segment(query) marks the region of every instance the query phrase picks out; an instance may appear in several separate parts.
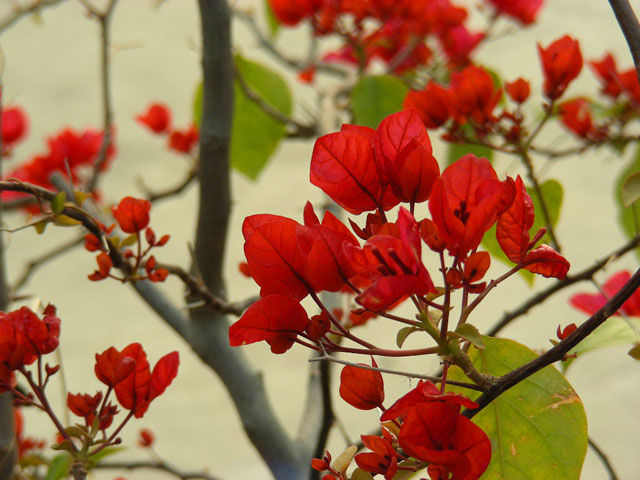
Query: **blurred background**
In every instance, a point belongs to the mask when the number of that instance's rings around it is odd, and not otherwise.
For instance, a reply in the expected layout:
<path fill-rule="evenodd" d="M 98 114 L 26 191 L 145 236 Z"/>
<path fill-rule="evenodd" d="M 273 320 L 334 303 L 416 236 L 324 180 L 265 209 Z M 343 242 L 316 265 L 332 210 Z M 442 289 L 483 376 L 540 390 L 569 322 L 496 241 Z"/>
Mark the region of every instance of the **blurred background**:
<path fill-rule="evenodd" d="M 139 428 L 150 428 L 157 436 L 155 452 L 168 462 L 183 470 L 205 470 L 218 478 L 239 480 L 268 479 L 270 475 L 245 437 L 228 395 L 213 373 L 192 354 L 188 346 L 145 306 L 130 288 L 114 281 L 88 282 L 85 277 L 95 269 L 95 256 L 79 248 L 64 254 L 39 269 L 23 290 L 42 302 L 56 304 L 62 323 L 61 349 L 69 392 L 92 392 L 101 387 L 93 375 L 94 354 L 113 345 L 119 349 L 137 340 L 143 344 L 152 363 L 169 351 L 178 350 L 182 361 L 177 379 L 141 420 L 131 422 L 122 434 L 129 448 L 120 454 L 121 459 L 149 458 L 149 452 L 133 446 Z M 142 196 L 141 183 L 156 190 L 172 186 L 187 170 L 185 159 L 167 150 L 164 139 L 153 136 L 134 119 L 153 101 L 164 101 L 173 110 L 175 126 L 186 128 L 191 121 L 194 91 L 200 79 L 199 57 L 200 37 L 197 3 L 191 0 L 119 0 L 114 14 L 112 29 L 112 86 L 118 154 L 102 183 L 105 202 L 116 202 L 125 195 Z M 99 76 L 99 28 L 78 1 L 70 0 L 19 21 L 0 34 L 0 44 L 5 56 L 3 103 L 22 106 L 30 117 L 30 134 L 5 166 L 7 170 L 45 150 L 46 139 L 68 126 L 78 129 L 100 128 L 102 115 Z M 571 367 L 567 377 L 585 403 L 591 436 L 602 446 L 623 480 L 637 478 L 640 471 L 639 415 L 640 407 L 640 364 L 626 355 L 629 345 L 588 353 Z M 631 68 L 631 58 L 607 1 L 547 0 L 536 25 L 481 46 L 477 58 L 509 81 L 521 75 L 531 81 L 533 92 L 540 92 L 541 78 L 535 42 L 545 45 L 567 33 L 579 39 L 585 60 L 600 59 L 607 50 L 613 52 L 621 68 Z M 603 150 L 543 165 L 542 177 L 561 179 L 566 190 L 557 233 L 574 271 L 581 270 L 625 242 L 616 218 L 612 185 L 622 166 L 622 156 Z M 284 141 L 256 183 L 237 173 L 232 174 L 234 205 L 226 260 L 229 300 L 241 300 L 257 293 L 257 287 L 238 273 L 238 263 L 243 260 L 241 224 L 246 215 L 271 212 L 301 220 L 305 201 L 321 205 L 322 193 L 307 182 L 312 141 Z M 260 366 L 277 412 L 292 433 L 301 420 L 308 352 L 297 346 L 282 356 L 273 355 L 263 342 L 245 347 L 256 366 Z M 171 233 L 171 242 L 156 253 L 159 260 L 188 267 L 196 215 L 196 186 L 179 195 L 153 205 L 150 222 L 157 234 Z M 570 293 L 595 290 L 586 283 L 564 291 L 511 325 L 503 334 L 536 349 L 548 349 L 558 324 L 580 323 L 586 318 L 568 305 Z M 78 234 L 75 230 L 49 227 L 42 237 L 31 228 L 7 236 L 10 279 L 17 280 L 30 259 Z M 472 318 L 482 332 L 533 292 L 519 276 L 494 291 Z M 336 397 L 336 409 L 345 431 L 353 441 L 376 426 L 377 413 L 357 411 Z M 283 71 L 260 48 L 242 23 L 233 20 L 234 49 L 245 56 Z M 302 27 L 279 32 L 278 45 L 295 56 L 304 54 L 310 33 Z M 316 109 L 314 89 L 298 82 L 294 72 L 285 72 L 298 108 Z M 43 414 L 26 412 L 27 434 L 52 440 L 54 431 Z M 369 324 L 365 335 L 383 344 L 393 345 L 396 331 L 379 320 Z M 426 372 L 436 367 L 432 360 L 380 360 L 381 366 Z M 577 81 L 570 87 L 569 96 L 597 92 L 597 82 L 586 65 Z M 601 480 L 607 475 L 590 450 L 581 476 L 585 480 Z M 389 400 L 413 387 L 407 379 L 385 378 Z M 183 285 L 172 277 L 161 287 L 178 305 L 183 303 Z M 637 268 L 637 259 L 629 254 L 598 277 L 601 282 L 614 271 Z M 520 173 L 515 163 L 507 158 L 496 158 L 498 175 Z M 234 1 L 234 8 L 254 11 L 263 21 L 261 1 Z M 333 432 L 329 447 L 336 456 L 346 445 L 340 433 Z M 140 471 L 123 473 L 129 479 L 164 478 L 162 473 Z M 10 214 L 4 219 L 8 227 L 17 227 L 28 221 L 23 214 Z M 50 394 L 60 408 L 64 397 L 60 383 L 53 383 Z M 11 13 L 17 1 L 1 0 L 0 20 Z M 556 142 L 563 134 L 551 127 L 544 131 L 545 141 Z M 435 157 L 444 156 L 447 148 L 433 135 Z M 92 478 L 111 479 L 119 476 L 114 472 L 96 472 Z M 495 261 L 490 272 L 494 277 L 505 271 L 505 266 Z M 540 110 L 540 96 L 528 102 L 528 108 Z M 552 281 L 538 278 L 533 288 L 541 289 Z M 334 81 L 318 78 L 320 86 Z M 476 2 L 458 2 L 472 7 Z"/>

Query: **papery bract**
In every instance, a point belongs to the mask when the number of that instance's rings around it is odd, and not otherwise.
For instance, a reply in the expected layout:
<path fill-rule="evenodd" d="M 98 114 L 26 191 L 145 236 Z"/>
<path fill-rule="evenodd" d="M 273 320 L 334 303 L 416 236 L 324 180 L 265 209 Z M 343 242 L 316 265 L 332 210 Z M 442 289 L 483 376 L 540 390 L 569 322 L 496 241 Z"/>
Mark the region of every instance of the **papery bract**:
<path fill-rule="evenodd" d="M 378 170 L 375 165 L 373 150 L 370 138 L 353 131 L 345 130 L 320 137 L 315 143 L 312 155 L 310 178 L 311 183 L 320 188 L 335 201 L 349 212 L 355 214 L 373 210 L 379 207 L 386 209 L 392 208 L 398 203 L 397 199 L 390 197 L 383 199 L 384 187 L 382 179 Z"/>
<path fill-rule="evenodd" d="M 449 88 L 453 101 L 452 108 L 455 119 L 460 123 L 471 121 L 477 125 L 481 126 L 494 119 L 493 110 L 497 104 L 501 97 L 502 93 L 501 89 L 495 87 L 493 79 L 485 69 L 475 66 L 470 66 L 459 72 L 453 73 L 451 83 Z"/>
<path fill-rule="evenodd" d="M 110 347 L 100 354 L 95 354 L 96 363 L 94 369 L 97 378 L 103 383 L 110 387 L 113 387 L 129 375 L 135 367 L 135 359 L 118 350 L 113 347 Z"/>
<path fill-rule="evenodd" d="M 157 134 L 168 132 L 171 124 L 171 113 L 166 105 L 159 103 L 154 103 L 150 105 L 145 113 L 137 115 L 136 120 L 147 127 L 152 131 Z"/>
<path fill-rule="evenodd" d="M 28 123 L 27 116 L 21 108 L 14 106 L 2 110 L 2 130 L 1 134 L 3 147 L 9 146 L 21 140 L 25 135 L 28 129 Z"/>
<path fill-rule="evenodd" d="M 264 340 L 268 342 L 273 353 L 284 353 L 292 346 L 298 334 L 303 333 L 308 326 L 310 321 L 305 310 L 295 298 L 282 294 L 274 294 L 262 298 L 250 306 L 244 313 L 240 319 L 229 328 L 229 340 L 231 346 L 240 346 Z"/>
<path fill-rule="evenodd" d="M 509 16 L 517 20 L 523 24 L 528 25 L 535 22 L 540 9 L 543 3 L 543 0 L 489 0 L 494 6 L 498 12 Z"/>
<path fill-rule="evenodd" d="M 384 386 L 382 376 L 380 372 L 354 366 L 348 365 L 343 368 L 340 378 L 340 387 L 339 392 L 341 397 L 348 403 L 358 409 L 365 410 L 373 409 L 381 406 L 384 400 Z M 377 367 L 376 361 L 372 358 L 372 366 Z"/>
<path fill-rule="evenodd" d="M 179 357 L 177 352 L 172 352 L 161 358 L 151 372 L 147 357 L 141 345 L 137 343 L 133 343 L 123 349 L 122 354 L 133 359 L 135 363 L 133 371 L 124 379 L 115 385 L 114 389 L 119 403 L 124 408 L 133 412 L 135 418 L 141 418 L 147 410 L 151 401 L 161 394 L 176 376 L 179 364 Z"/>
<path fill-rule="evenodd" d="M 458 409 L 454 406 L 441 402 L 430 402 L 416 405 L 408 414 L 402 425 L 398 438 L 398 442 L 405 452 L 412 457 L 440 466 L 447 472 L 452 474 L 452 480 L 475 480 L 481 477 L 490 462 L 491 454 L 491 442 L 485 433 L 468 419 L 458 413 Z"/>
<path fill-rule="evenodd" d="M 354 459 L 358 466 L 362 469 L 371 473 L 384 475 L 385 480 L 392 480 L 397 471 L 397 454 L 391 443 L 391 436 L 386 429 L 382 429 L 383 437 L 371 435 L 361 435 L 363 445 L 372 452 L 359 453 Z"/>
<path fill-rule="evenodd" d="M 439 238 L 443 241 L 452 255 L 466 256 L 467 252 L 478 247 L 485 232 L 492 226 L 496 219 L 503 188 L 488 160 L 484 158 L 478 158 L 471 154 L 467 154 L 448 167 L 435 182 L 430 196 L 429 207 L 433 222 L 437 225 Z"/>
<path fill-rule="evenodd" d="M 181 130 L 176 129 L 170 132 L 168 140 L 168 147 L 172 150 L 176 151 L 180 153 L 189 154 L 197 143 L 199 138 L 199 132 L 195 125 L 191 124 L 187 129 Z"/>
<path fill-rule="evenodd" d="M 120 201 L 117 207 L 112 207 L 112 212 L 122 230 L 126 233 L 137 233 L 146 228 L 149 223 L 149 212 L 152 204 L 147 200 L 134 198 L 127 196 Z"/>
<path fill-rule="evenodd" d="M 520 104 L 525 102 L 528 98 L 530 94 L 530 86 L 528 81 L 522 78 L 518 78 L 513 83 L 505 82 L 505 90 L 508 96 L 515 102 Z"/>
<path fill-rule="evenodd" d="M 605 305 L 608 300 L 612 297 L 628 282 L 631 277 L 631 272 L 624 270 L 611 275 L 602 286 L 602 293 L 596 293 L 590 294 L 586 293 L 582 293 L 574 295 L 570 298 L 571 305 L 589 315 L 593 315 Z M 640 317 L 640 290 L 636 290 L 623 304 L 619 310 L 614 313 L 614 315 L 620 315 L 621 313 L 627 316 L 631 316 Z"/>
<path fill-rule="evenodd" d="M 280 293 L 300 299 L 304 298 L 309 292 L 308 286 L 304 281 L 305 260 L 298 246 L 297 235 L 297 229 L 302 226 L 293 220 L 283 217 L 272 215 L 254 215 L 246 218 L 243 224 L 243 233 L 245 240 L 244 250 L 250 274 L 261 288 L 261 296 Z"/>
<path fill-rule="evenodd" d="M 547 245 L 542 245 L 532 250 L 529 232 L 535 218 L 535 214 L 532 201 L 526 190 L 522 179 L 518 176 L 515 183 L 516 189 L 516 195 L 510 207 L 499 215 L 496 230 L 496 237 L 500 246 L 509 259 L 515 263 L 524 265 L 525 269 L 546 277 L 555 277 L 561 279 L 565 277 L 570 266 L 569 262 L 557 252 Z"/>
<path fill-rule="evenodd" d="M 569 85 L 578 75 L 582 68 L 583 61 L 578 41 L 575 40 L 567 35 L 565 35 L 545 48 L 538 44 L 538 50 L 542 65 L 544 76 L 544 93 L 549 99 L 554 100 L 561 96 Z"/>
<path fill-rule="evenodd" d="M 403 109 L 414 109 L 418 114 L 425 125 L 429 129 L 437 128 L 444 124 L 449 118 L 451 105 L 453 101 L 448 90 L 432 81 L 429 81 L 423 90 L 416 91 L 412 90 L 408 92 L 403 103 Z"/>

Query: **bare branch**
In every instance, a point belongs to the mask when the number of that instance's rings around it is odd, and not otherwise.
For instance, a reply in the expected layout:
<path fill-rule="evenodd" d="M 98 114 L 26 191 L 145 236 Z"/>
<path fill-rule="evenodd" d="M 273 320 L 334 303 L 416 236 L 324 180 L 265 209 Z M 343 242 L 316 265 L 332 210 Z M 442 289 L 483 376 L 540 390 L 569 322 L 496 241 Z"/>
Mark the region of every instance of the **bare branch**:
<path fill-rule="evenodd" d="M 608 0 L 611 6 L 624 36 L 626 40 L 634 62 L 637 76 L 640 82 L 640 26 L 631 6 L 627 0 Z"/>
<path fill-rule="evenodd" d="M 102 142 L 93 167 L 92 175 L 85 189 L 90 192 L 94 190 L 98 183 L 101 170 L 108 157 L 108 150 L 112 142 L 113 111 L 111 97 L 110 70 L 109 47 L 110 49 L 110 22 L 117 0 L 109 0 L 104 12 L 100 12 L 83 2 L 88 10 L 92 13 L 99 22 L 101 35 L 100 51 L 101 57 L 101 87 L 103 118 L 102 126 L 103 133 Z"/>
<path fill-rule="evenodd" d="M 11 14 L 0 21 L 0 34 L 23 17 L 29 14 L 37 14 L 42 9 L 62 3 L 64 0 L 34 0 L 32 3 L 26 6 L 16 8 Z"/>
<path fill-rule="evenodd" d="M 259 93 L 254 90 L 247 84 L 238 68 L 234 68 L 234 74 L 237 81 L 243 92 L 247 98 L 255 103 L 268 115 L 287 126 L 291 130 L 290 135 L 298 137 L 315 137 L 317 134 L 317 125 L 313 124 L 304 124 L 288 116 L 271 106 Z"/>
<path fill-rule="evenodd" d="M 525 314 L 532 308 L 543 303 L 548 298 L 559 291 L 573 284 L 583 281 L 589 280 L 600 270 L 614 260 L 620 257 L 640 245 L 640 235 L 637 235 L 624 245 L 598 261 L 594 264 L 580 272 L 573 275 L 569 275 L 562 280 L 556 282 L 546 289 L 534 295 L 511 312 L 506 313 L 500 321 L 485 334 L 491 336 L 495 336 L 505 327 L 517 318 Z"/>
<path fill-rule="evenodd" d="M 212 293 L 200 279 L 194 275 L 189 273 L 179 266 L 157 263 L 158 267 L 167 269 L 170 273 L 177 276 L 190 290 L 189 295 L 198 297 L 202 299 L 206 305 L 221 314 L 231 314 L 238 317 L 252 304 L 260 297 L 251 297 L 246 300 L 239 302 L 229 302 Z"/>
<path fill-rule="evenodd" d="M 588 439 L 588 444 L 594 452 L 598 457 L 609 475 L 609 480 L 620 480 L 616 473 L 608 457 L 605 453 L 600 447 L 590 436 Z"/>
<path fill-rule="evenodd" d="M 142 469 L 153 470 L 159 470 L 170 474 L 182 480 L 198 480 L 219 480 L 219 477 L 215 477 L 203 472 L 188 472 L 182 471 L 170 465 L 160 459 L 153 461 L 114 462 L 101 462 L 93 468 L 98 469 L 136 470 Z"/>

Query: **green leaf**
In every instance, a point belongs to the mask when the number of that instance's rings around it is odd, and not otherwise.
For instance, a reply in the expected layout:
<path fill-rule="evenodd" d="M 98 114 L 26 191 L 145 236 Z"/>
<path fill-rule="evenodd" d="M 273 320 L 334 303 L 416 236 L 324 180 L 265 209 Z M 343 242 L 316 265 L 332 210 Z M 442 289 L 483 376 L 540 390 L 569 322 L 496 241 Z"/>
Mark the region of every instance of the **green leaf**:
<path fill-rule="evenodd" d="M 237 81 L 234 85 L 235 108 L 231 143 L 231 166 L 255 181 L 285 134 L 285 125 L 268 114 L 254 101 L 246 97 Z M 283 114 L 290 115 L 292 110 L 292 101 L 288 86 L 284 80 L 275 72 L 257 63 L 249 61 L 239 56 L 235 57 L 236 66 L 245 83 L 254 92 L 270 107 Z"/>
<path fill-rule="evenodd" d="M 120 452 L 126 450 L 126 447 L 116 447 L 112 446 L 110 447 L 106 447 L 94 455 L 89 457 L 89 461 L 94 465 L 104 459 Z"/>
<path fill-rule="evenodd" d="M 494 151 L 490 148 L 482 145 L 469 144 L 448 143 L 446 165 L 449 166 L 466 154 L 472 154 L 479 158 L 486 158 L 491 162 L 493 158 Z"/>
<path fill-rule="evenodd" d="M 635 155 L 621 172 L 616 182 L 614 191 L 615 201 L 618 206 L 618 216 L 620 224 L 626 235 L 630 238 L 634 237 L 638 231 L 638 222 L 640 219 L 640 207 L 637 202 L 626 208 L 623 202 L 623 190 L 625 181 L 632 175 L 640 171 L 640 146 Z M 640 250 L 637 249 L 639 256 Z"/>
<path fill-rule="evenodd" d="M 131 246 L 137 243 L 138 238 L 138 234 L 133 234 L 126 236 L 119 245 L 118 248 L 122 248 Z"/>
<path fill-rule="evenodd" d="M 402 348 L 402 346 L 409 335 L 414 332 L 420 330 L 419 328 L 412 326 L 407 326 L 409 327 L 404 327 L 399 330 L 397 334 L 396 341 L 398 348 Z"/>
<path fill-rule="evenodd" d="M 234 84 L 234 115 L 232 127 L 231 152 L 231 166 L 253 180 L 256 179 L 274 152 L 285 133 L 285 125 L 265 112 L 259 104 L 246 96 L 237 80 Z M 258 63 L 247 60 L 236 54 L 235 66 L 250 90 L 254 93 L 267 105 L 274 110 L 288 116 L 292 110 L 292 100 L 288 86 L 279 74 Z M 193 120 L 199 128 L 203 111 L 203 87 L 201 82 L 195 90 L 193 105 Z"/>
<path fill-rule="evenodd" d="M 65 478 L 71 466 L 71 457 L 66 454 L 58 455 L 52 459 L 51 463 L 46 475 L 45 480 L 59 480 Z"/>
<path fill-rule="evenodd" d="M 627 208 L 637 202 L 640 197 L 640 172 L 635 172 L 626 178 L 622 186 L 621 198 L 624 207 Z"/>
<path fill-rule="evenodd" d="M 459 337 L 470 342 L 474 346 L 479 349 L 484 349 L 485 345 L 483 339 L 483 337 L 475 326 L 467 323 L 458 326 L 455 331 L 454 334 Z"/>
<path fill-rule="evenodd" d="M 40 235 L 44 233 L 49 222 L 49 221 L 50 220 L 47 219 L 40 221 L 33 224 L 33 226 L 37 233 L 38 234 Z"/>
<path fill-rule="evenodd" d="M 375 129 L 382 120 L 387 116 L 398 111 L 402 110 L 402 105 L 408 89 L 400 80 L 390 76 L 383 75 L 381 76 L 365 76 L 360 79 L 351 92 L 351 100 L 354 122 L 359 125 L 368 126 Z"/>
<path fill-rule="evenodd" d="M 276 17 L 272 8 L 270 4 L 269 0 L 264 0 L 263 3 L 265 11 L 265 15 L 270 34 L 272 39 L 274 39 L 279 31 L 280 27 L 280 23 Z"/>
<path fill-rule="evenodd" d="M 57 215 L 61 214 L 64 209 L 66 200 L 66 192 L 63 190 L 56 194 L 54 198 L 51 200 L 50 205 L 53 212 Z"/>
<path fill-rule="evenodd" d="M 373 480 L 373 476 L 370 473 L 359 468 L 356 468 L 351 475 L 351 480 Z"/>
<path fill-rule="evenodd" d="M 193 112 L 193 119 L 194 123 L 199 131 L 201 124 L 203 105 L 203 83 L 199 82 L 196 88 L 194 95 L 192 108 Z"/>
<path fill-rule="evenodd" d="M 566 379 L 553 366 L 548 366 L 508 390 L 477 414 L 472 420 L 489 435 L 492 443 L 492 456 L 490 464 L 481 479 L 528 480 L 538 479 L 551 480 L 579 480 L 587 448 L 587 420 L 582 402 Z M 486 348 L 480 351 L 471 346 L 469 354 L 474 364 L 481 372 L 501 376 L 538 357 L 531 349 L 514 341 L 488 337 L 484 337 Z M 461 370 L 456 367 L 449 370 L 449 378 L 461 381 L 467 380 Z M 460 388 L 451 389 L 463 393 L 473 399 L 480 393 Z"/>

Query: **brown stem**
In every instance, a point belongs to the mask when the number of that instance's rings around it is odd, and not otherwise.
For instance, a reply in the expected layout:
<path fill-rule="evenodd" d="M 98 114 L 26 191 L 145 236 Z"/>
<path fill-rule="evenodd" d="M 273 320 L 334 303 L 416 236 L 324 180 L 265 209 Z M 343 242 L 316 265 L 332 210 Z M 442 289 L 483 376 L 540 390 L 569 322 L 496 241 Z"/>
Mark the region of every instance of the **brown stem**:
<path fill-rule="evenodd" d="M 640 26 L 631 6 L 627 0 L 608 0 L 611 6 L 624 36 L 626 40 L 634 62 L 637 76 L 640 82 Z"/>
<path fill-rule="evenodd" d="M 33 0 L 30 5 L 14 9 L 12 13 L 0 21 L 0 34 L 23 17 L 29 14 L 37 14 L 42 9 L 62 3 L 65 0 Z"/>
<path fill-rule="evenodd" d="M 634 249 L 640 245 L 640 235 L 637 235 L 624 245 L 598 261 L 593 265 L 576 274 L 568 276 L 563 279 L 556 282 L 548 288 L 539 292 L 531 297 L 516 309 L 506 313 L 499 322 L 486 333 L 489 336 L 495 336 L 504 328 L 516 319 L 525 314 L 532 308 L 543 303 L 548 298 L 559 291 L 569 286 L 582 281 L 590 280 L 596 272 L 602 269 L 612 261 Z"/>
<path fill-rule="evenodd" d="M 605 453 L 600 447 L 590 436 L 588 439 L 588 444 L 594 452 L 598 457 L 609 475 L 609 480 L 620 480 L 616 473 L 608 457 Z"/>
<path fill-rule="evenodd" d="M 522 366 L 499 378 L 489 386 L 488 391 L 477 398 L 478 408 L 465 411 L 465 416 L 471 418 L 504 392 L 545 367 L 563 359 L 567 354 L 618 310 L 622 305 L 640 286 L 640 268 L 634 274 L 626 284 L 601 308 L 568 337 L 542 355 Z"/>

